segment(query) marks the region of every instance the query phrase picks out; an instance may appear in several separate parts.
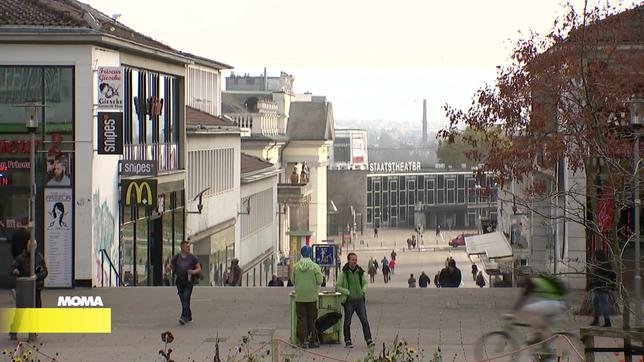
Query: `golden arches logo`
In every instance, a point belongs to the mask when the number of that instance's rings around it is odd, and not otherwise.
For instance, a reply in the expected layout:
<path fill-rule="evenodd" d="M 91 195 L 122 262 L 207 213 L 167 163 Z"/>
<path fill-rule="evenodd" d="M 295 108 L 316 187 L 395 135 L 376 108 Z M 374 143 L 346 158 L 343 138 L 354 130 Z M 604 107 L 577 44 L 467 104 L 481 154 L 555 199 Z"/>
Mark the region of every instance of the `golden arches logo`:
<path fill-rule="evenodd" d="M 128 186 L 125 195 L 125 205 L 127 206 L 131 205 L 132 194 L 132 190 L 134 189 L 136 198 L 136 204 L 144 204 L 149 206 L 153 204 L 153 192 L 149 182 L 147 181 L 143 181 L 139 183 L 135 181 L 131 181 Z M 147 191 L 147 195 L 144 195 L 143 191 Z M 143 196 L 147 196 L 147 198 L 143 198 Z"/>

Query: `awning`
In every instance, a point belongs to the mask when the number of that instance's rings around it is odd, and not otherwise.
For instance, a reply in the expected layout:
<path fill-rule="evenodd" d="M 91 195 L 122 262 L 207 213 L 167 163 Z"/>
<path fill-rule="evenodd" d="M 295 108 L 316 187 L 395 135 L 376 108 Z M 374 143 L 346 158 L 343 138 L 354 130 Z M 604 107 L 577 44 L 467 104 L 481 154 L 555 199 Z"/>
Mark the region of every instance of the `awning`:
<path fill-rule="evenodd" d="M 468 255 L 486 255 L 488 259 L 493 259 L 497 258 L 510 257 L 512 256 L 512 249 L 508 242 L 500 231 L 486 234 L 470 236 L 465 236 L 466 252 L 467 250 Z"/>

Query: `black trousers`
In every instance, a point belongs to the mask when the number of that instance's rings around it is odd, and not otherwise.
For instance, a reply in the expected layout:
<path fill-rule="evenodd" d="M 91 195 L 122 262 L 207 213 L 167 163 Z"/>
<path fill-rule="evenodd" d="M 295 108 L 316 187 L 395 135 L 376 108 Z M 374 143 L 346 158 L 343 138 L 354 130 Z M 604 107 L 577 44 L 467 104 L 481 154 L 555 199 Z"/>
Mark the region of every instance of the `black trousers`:
<path fill-rule="evenodd" d="M 191 295 L 193 288 L 193 284 L 189 283 L 177 283 L 177 288 L 182 310 L 181 314 L 181 318 L 188 318 L 192 317 L 190 306 Z"/>
<path fill-rule="evenodd" d="M 361 323 L 363 331 L 364 338 L 367 343 L 371 342 L 372 338 L 369 324 L 367 314 L 365 300 L 363 299 L 356 300 L 349 300 L 345 302 L 344 307 L 344 324 L 343 329 L 345 342 L 351 341 L 351 334 L 350 329 L 352 317 L 355 311 Z"/>
<path fill-rule="evenodd" d="M 307 343 L 318 343 L 317 331 L 315 325 L 317 318 L 317 302 L 296 302 L 297 328 L 297 335 L 298 341 L 302 344 Z"/>

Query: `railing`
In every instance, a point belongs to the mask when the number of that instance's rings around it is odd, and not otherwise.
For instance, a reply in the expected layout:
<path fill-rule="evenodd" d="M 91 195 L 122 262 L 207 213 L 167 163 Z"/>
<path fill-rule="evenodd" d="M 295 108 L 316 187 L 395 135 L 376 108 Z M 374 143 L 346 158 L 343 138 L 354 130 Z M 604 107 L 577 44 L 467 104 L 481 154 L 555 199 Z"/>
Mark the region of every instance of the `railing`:
<path fill-rule="evenodd" d="M 157 161 L 158 171 L 161 172 L 165 171 L 178 170 L 180 165 L 179 160 L 179 145 L 176 143 L 161 143 L 157 144 L 132 144 L 124 146 L 124 160 L 150 160 Z"/>
<path fill-rule="evenodd" d="M 110 257 L 105 249 L 100 249 L 101 255 L 101 287 L 104 287 L 105 274 L 106 272 L 104 266 L 105 258 L 109 264 L 109 287 L 112 287 L 112 273 L 113 271 L 116 278 L 117 286 L 125 286 L 122 281 L 120 276 Z"/>

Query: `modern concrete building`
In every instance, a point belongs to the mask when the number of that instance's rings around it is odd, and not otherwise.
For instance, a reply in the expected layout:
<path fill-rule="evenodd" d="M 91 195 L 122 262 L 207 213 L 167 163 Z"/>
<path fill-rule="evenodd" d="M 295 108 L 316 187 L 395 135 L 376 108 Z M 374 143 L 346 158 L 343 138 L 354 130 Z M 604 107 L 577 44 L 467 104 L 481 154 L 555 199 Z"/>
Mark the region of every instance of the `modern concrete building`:
<path fill-rule="evenodd" d="M 363 129 L 335 129 L 335 137 L 331 151 L 329 168 L 336 170 L 367 170 L 369 162 L 368 157 L 368 152 L 367 131 Z"/>

